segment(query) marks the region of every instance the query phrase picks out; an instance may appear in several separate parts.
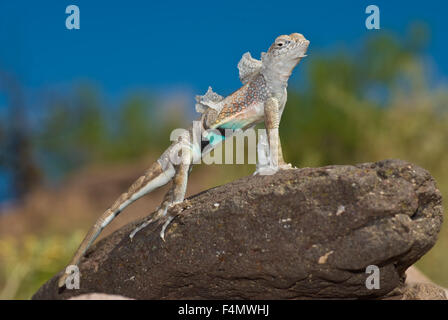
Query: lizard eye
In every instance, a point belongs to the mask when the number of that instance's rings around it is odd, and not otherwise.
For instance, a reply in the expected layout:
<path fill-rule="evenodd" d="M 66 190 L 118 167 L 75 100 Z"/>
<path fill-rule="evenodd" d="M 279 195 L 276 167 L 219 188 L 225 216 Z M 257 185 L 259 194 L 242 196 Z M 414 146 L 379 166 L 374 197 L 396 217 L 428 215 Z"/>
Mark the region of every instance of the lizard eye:
<path fill-rule="evenodd" d="M 281 47 L 285 45 L 287 45 L 291 42 L 289 40 L 285 40 L 285 41 L 278 42 L 276 45 L 279 47 Z"/>

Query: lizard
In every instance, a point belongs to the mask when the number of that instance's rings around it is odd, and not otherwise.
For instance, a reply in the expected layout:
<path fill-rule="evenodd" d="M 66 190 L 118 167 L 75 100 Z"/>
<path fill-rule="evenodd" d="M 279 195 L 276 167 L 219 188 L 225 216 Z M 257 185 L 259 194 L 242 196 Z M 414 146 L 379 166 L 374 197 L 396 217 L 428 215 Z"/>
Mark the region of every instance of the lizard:
<path fill-rule="evenodd" d="M 245 130 L 264 121 L 267 133 L 267 141 L 259 142 L 257 149 L 259 156 L 269 157 L 269 165 L 257 166 L 255 174 L 272 174 L 279 170 L 290 169 L 291 165 L 284 162 L 279 136 L 279 124 L 287 99 L 287 84 L 292 71 L 305 55 L 310 42 L 301 33 L 278 36 L 266 52 L 261 53 L 261 60 L 253 58 L 249 51 L 244 54 L 238 64 L 239 76 L 243 86 L 225 98 L 214 92 L 210 86 L 204 96 L 196 96 L 196 111 L 201 114 L 198 123 L 207 134 L 202 137 L 200 146 L 191 143 L 190 139 L 194 132 L 193 126 L 183 131 L 153 164 L 104 212 L 90 229 L 68 265 L 78 265 L 82 257 L 105 227 L 129 205 L 138 199 L 171 181 L 172 183 L 161 204 L 151 216 L 130 234 L 131 239 L 140 230 L 156 220 L 162 225 L 160 236 L 165 242 L 165 230 L 176 215 L 167 211 L 184 201 L 188 177 L 193 163 L 209 152 L 227 136 L 222 132 L 226 129 L 238 129 Z M 65 273 L 59 278 L 58 286 L 63 289 L 69 274 Z"/>

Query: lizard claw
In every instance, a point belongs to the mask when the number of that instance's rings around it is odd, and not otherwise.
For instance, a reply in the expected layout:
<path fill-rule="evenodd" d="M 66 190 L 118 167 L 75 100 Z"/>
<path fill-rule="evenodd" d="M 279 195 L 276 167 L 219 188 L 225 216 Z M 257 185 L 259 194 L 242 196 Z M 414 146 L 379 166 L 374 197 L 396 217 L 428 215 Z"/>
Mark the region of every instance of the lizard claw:
<path fill-rule="evenodd" d="M 135 234 L 147 226 L 154 221 L 152 220 L 154 219 L 151 219 L 143 223 L 139 226 L 135 228 L 129 236 L 132 242 L 134 235 L 135 237 Z"/>
<path fill-rule="evenodd" d="M 294 169 L 294 167 L 289 163 L 284 163 L 279 165 L 279 170 L 287 170 Z"/>
<path fill-rule="evenodd" d="M 66 285 L 66 279 L 68 278 L 68 274 L 65 273 L 59 278 L 58 283 L 58 287 L 59 289 L 63 289 Z"/>
<path fill-rule="evenodd" d="M 165 242 L 165 233 L 166 229 L 171 222 L 174 218 L 173 216 L 168 216 L 163 226 L 162 227 L 162 231 L 161 229 L 160 235 L 161 239 Z"/>

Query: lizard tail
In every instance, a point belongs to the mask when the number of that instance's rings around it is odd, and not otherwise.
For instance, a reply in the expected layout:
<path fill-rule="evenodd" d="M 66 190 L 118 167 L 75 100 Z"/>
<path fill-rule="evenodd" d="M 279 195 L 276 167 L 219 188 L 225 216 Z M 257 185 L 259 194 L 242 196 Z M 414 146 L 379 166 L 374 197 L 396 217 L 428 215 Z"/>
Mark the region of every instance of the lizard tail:
<path fill-rule="evenodd" d="M 175 173 L 174 167 L 171 165 L 164 170 L 159 162 L 155 162 L 146 172 L 131 185 L 127 192 L 121 194 L 111 207 L 106 210 L 97 220 L 88 232 L 84 239 L 77 250 L 69 264 L 69 265 L 77 265 L 82 257 L 99 235 L 104 228 L 129 205 L 141 197 L 162 186 L 169 182 L 173 177 Z M 64 287 L 69 274 L 65 273 L 59 278 L 58 284 L 59 288 Z"/>

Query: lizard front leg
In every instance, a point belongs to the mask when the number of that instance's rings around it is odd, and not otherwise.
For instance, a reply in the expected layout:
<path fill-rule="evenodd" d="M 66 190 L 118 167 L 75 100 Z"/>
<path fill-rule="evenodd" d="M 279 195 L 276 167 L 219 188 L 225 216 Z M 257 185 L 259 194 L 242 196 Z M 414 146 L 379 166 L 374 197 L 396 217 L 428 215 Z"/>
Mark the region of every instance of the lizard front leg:
<path fill-rule="evenodd" d="M 263 168 L 260 168 L 260 174 L 271 174 L 275 173 L 279 169 L 290 169 L 291 165 L 284 162 L 283 155 L 280 140 L 279 134 L 280 112 L 279 103 L 276 98 L 270 97 L 265 103 L 264 108 L 265 120 L 265 124 L 267 131 L 267 136 L 269 148 L 269 165 Z"/>

